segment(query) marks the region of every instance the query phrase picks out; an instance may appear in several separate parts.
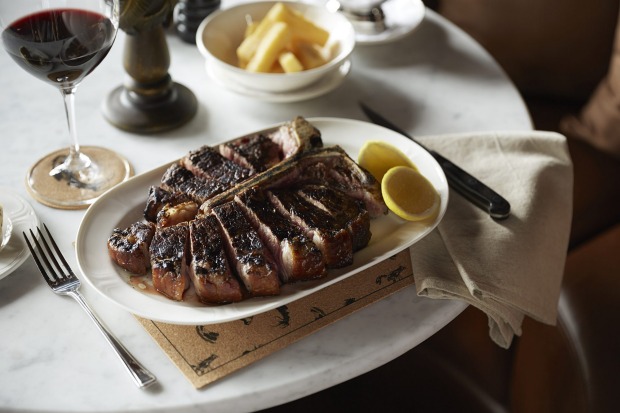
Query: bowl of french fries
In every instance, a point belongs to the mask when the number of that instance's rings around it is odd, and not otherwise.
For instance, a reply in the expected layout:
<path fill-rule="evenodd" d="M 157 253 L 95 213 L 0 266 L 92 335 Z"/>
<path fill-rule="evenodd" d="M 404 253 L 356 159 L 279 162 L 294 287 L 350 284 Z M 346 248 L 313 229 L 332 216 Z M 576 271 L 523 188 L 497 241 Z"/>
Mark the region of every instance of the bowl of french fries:
<path fill-rule="evenodd" d="M 203 21 L 197 31 L 196 44 L 206 60 L 207 69 L 211 74 L 251 90 L 272 93 L 287 93 L 306 88 L 335 72 L 348 61 L 355 44 L 355 33 L 352 24 L 340 13 L 331 12 L 319 5 L 288 1 L 261 1 L 244 3 L 214 12 Z"/>

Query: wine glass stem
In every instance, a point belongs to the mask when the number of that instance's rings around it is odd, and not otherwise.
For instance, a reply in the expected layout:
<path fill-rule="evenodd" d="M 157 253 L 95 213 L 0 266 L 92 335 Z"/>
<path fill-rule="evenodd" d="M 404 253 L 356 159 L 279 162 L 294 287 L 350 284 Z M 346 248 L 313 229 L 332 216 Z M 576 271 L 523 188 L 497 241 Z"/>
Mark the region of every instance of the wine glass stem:
<path fill-rule="evenodd" d="M 80 149 L 78 140 L 77 133 L 75 118 L 75 86 L 70 88 L 61 88 L 61 92 L 63 96 L 66 116 L 68 127 L 69 134 L 72 142 L 73 142 L 70 148 L 70 152 L 69 157 L 74 158 L 78 156 Z"/>
<path fill-rule="evenodd" d="M 81 152 L 78 140 L 75 117 L 75 93 L 76 87 L 61 88 L 61 92 L 63 96 L 69 134 L 72 141 L 68 155 L 62 163 L 57 165 L 50 171 L 50 175 L 58 178 L 67 180 L 71 185 L 82 184 L 93 184 L 99 172 L 97 167 L 88 156 Z"/>

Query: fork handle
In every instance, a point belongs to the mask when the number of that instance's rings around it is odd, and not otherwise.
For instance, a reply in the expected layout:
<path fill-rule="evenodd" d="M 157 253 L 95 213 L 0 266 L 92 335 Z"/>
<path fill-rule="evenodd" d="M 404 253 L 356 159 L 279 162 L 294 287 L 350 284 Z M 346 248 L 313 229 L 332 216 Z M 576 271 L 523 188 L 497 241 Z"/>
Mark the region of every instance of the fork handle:
<path fill-rule="evenodd" d="M 130 374 L 134 382 L 138 387 L 143 388 L 148 386 L 156 381 L 156 377 L 136 360 L 133 356 L 108 330 L 101 322 L 79 292 L 75 291 L 72 291 L 67 293 L 74 298 L 87 313 L 116 353 L 125 366 L 127 370 Z"/>

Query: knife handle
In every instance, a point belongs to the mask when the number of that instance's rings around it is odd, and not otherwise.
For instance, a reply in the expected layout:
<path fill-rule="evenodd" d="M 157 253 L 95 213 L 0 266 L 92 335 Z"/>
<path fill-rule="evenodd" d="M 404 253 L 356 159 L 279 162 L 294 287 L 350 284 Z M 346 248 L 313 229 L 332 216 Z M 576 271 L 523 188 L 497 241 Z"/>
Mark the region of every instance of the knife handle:
<path fill-rule="evenodd" d="M 508 217 L 510 213 L 510 206 L 509 202 L 497 193 L 474 177 L 435 151 L 430 151 L 432 155 L 438 162 L 442 168 L 451 187 L 463 196 L 471 201 L 477 206 L 489 213 L 492 218 L 498 220 L 504 219 Z"/>

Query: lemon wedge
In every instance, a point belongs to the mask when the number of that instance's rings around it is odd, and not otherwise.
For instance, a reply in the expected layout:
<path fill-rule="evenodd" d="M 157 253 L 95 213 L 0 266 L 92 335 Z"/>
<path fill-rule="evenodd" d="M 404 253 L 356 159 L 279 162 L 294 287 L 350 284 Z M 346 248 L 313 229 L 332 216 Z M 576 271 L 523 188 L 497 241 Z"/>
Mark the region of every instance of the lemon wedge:
<path fill-rule="evenodd" d="M 416 170 L 405 166 L 398 166 L 388 170 L 385 174 L 381 182 L 381 189 L 384 200 L 389 209 L 398 216 L 406 220 L 413 221 L 419 221 L 436 216 L 439 209 L 440 201 L 440 197 L 437 191 L 432 184 L 420 173 Z"/>
<path fill-rule="evenodd" d="M 397 166 L 405 166 L 417 170 L 411 159 L 396 147 L 384 141 L 374 141 L 370 140 L 365 142 L 358 152 L 358 164 L 368 170 L 380 183 L 388 170 Z"/>

